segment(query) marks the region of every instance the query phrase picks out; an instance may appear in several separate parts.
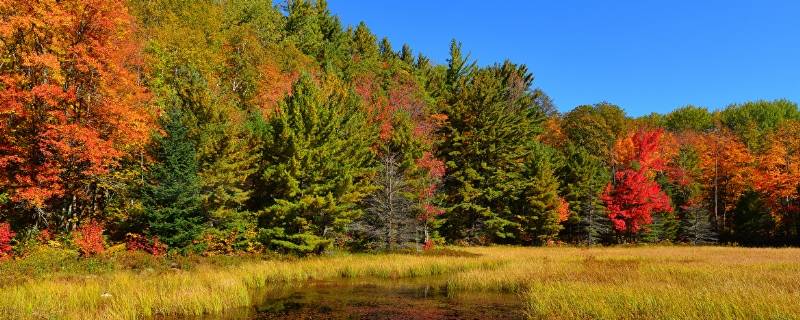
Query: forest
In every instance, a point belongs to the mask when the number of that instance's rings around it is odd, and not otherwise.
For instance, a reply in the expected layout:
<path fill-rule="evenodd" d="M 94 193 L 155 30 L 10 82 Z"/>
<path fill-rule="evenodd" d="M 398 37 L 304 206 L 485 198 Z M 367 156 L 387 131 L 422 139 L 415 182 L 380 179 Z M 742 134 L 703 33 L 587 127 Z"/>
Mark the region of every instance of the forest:
<path fill-rule="evenodd" d="M 558 108 L 534 80 L 535 71 L 510 61 L 479 65 L 456 39 L 451 42 L 447 63 L 437 63 L 405 44 L 396 47 L 386 38 L 378 39 L 365 23 L 345 27 L 323 1 L 297 0 L 275 5 L 269 1 L 217 0 L 1 0 L 0 5 L 0 257 L 23 256 L 36 245 L 68 246 L 87 257 L 114 248 L 149 252 L 212 255 L 273 252 L 307 256 L 333 250 L 362 251 L 421 250 L 443 245 L 603 245 L 640 243 L 733 244 L 744 246 L 800 246 L 800 110 L 795 102 L 757 100 L 721 106 L 678 106 L 671 113 L 632 117 L 621 107 L 608 102 Z"/>

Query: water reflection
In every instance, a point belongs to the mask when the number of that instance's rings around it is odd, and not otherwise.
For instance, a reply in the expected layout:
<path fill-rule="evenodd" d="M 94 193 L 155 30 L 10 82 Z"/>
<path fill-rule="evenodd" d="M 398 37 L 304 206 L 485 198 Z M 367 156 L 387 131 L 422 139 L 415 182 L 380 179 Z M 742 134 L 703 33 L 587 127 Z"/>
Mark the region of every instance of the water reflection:
<path fill-rule="evenodd" d="M 258 306 L 230 311 L 223 315 L 204 317 L 210 320 L 297 319 L 524 319 L 523 307 L 518 296 L 511 294 L 489 293 L 448 293 L 444 279 L 428 279 L 379 280 L 375 279 L 363 280 L 312 281 L 302 286 L 272 289 L 257 293 L 261 302 Z"/>

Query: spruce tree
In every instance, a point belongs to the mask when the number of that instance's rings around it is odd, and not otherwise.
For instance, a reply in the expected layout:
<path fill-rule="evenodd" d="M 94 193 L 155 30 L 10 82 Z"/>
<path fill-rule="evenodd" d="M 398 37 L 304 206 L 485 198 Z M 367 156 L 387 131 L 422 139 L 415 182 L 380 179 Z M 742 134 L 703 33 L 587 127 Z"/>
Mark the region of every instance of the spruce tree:
<path fill-rule="evenodd" d="M 399 54 L 399 58 L 408 65 L 411 66 L 414 64 L 414 58 L 411 47 L 407 44 L 403 44 L 403 45 Z"/>
<path fill-rule="evenodd" d="M 671 242 L 677 239 L 680 223 L 676 215 L 672 213 L 657 212 L 652 215 L 652 223 L 647 228 L 643 235 L 643 241 L 654 243 L 665 242 Z"/>
<path fill-rule="evenodd" d="M 310 76 L 304 74 L 294 86 L 292 94 L 280 106 L 279 110 L 268 121 L 264 137 L 262 166 L 259 183 L 263 192 L 255 200 L 255 205 L 262 207 L 260 221 L 262 242 L 274 249 L 304 254 L 321 251 L 330 245 L 336 236 L 341 234 L 350 223 L 362 214 L 357 204 L 373 189 L 368 179 L 375 170 L 375 157 L 370 147 L 376 140 L 376 130 L 367 123 L 354 94 L 337 92 L 339 83 L 328 84 L 328 90 L 319 90 Z"/>
<path fill-rule="evenodd" d="M 201 230 L 206 218 L 201 212 L 200 182 L 197 174 L 198 170 L 195 145 L 188 136 L 188 127 L 184 124 L 185 116 L 178 108 L 171 108 L 167 116 L 161 121 L 165 136 L 158 135 L 154 137 L 154 146 L 153 155 L 156 161 L 149 170 L 146 184 L 143 191 L 144 214 L 147 225 L 147 232 L 158 237 L 170 247 L 181 248 L 189 245 Z"/>

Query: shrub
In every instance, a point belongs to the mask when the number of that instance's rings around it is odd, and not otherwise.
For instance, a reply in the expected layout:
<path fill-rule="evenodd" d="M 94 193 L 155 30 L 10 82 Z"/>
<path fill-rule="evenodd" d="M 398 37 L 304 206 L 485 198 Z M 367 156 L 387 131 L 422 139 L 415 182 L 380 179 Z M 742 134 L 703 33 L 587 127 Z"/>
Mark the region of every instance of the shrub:
<path fill-rule="evenodd" d="M 81 225 L 77 231 L 73 233 L 73 242 L 77 245 L 79 250 L 83 256 L 89 256 L 101 253 L 105 251 L 104 240 L 102 233 L 103 233 L 103 226 L 99 223 L 95 221 L 91 221 L 82 225 Z"/>
<path fill-rule="evenodd" d="M 167 246 L 161 242 L 157 236 L 155 236 L 149 241 L 144 235 L 130 233 L 126 235 L 126 242 L 125 244 L 128 251 L 141 251 L 149 253 L 155 256 L 160 256 L 166 253 L 167 249 Z"/>
<path fill-rule="evenodd" d="M 37 239 L 40 243 L 45 244 L 46 244 L 54 239 L 53 234 L 48 230 L 50 229 L 44 229 L 39 232 Z"/>
<path fill-rule="evenodd" d="M 435 245 L 433 241 L 429 239 L 430 240 L 426 240 L 423 246 L 423 251 L 429 251 L 435 248 Z"/>
<path fill-rule="evenodd" d="M 12 249 L 10 243 L 16 234 L 12 231 L 10 225 L 7 223 L 0 223 L 0 258 L 4 257 L 8 255 Z"/>
<path fill-rule="evenodd" d="M 263 251 L 263 246 L 257 238 L 258 234 L 255 229 L 255 226 L 242 223 L 232 223 L 221 229 L 210 228 L 204 231 L 199 240 L 195 241 L 202 250 L 203 255 L 207 256 L 220 255 L 229 255 L 239 253 L 257 253 Z"/>

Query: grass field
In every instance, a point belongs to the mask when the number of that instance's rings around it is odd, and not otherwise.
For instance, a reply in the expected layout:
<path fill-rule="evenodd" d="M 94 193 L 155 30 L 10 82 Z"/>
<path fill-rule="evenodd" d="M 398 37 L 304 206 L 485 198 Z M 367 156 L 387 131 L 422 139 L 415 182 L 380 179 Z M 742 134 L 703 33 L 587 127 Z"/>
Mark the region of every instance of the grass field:
<path fill-rule="evenodd" d="M 289 260 L 237 260 L 221 263 L 217 260 L 201 260 L 177 263 L 146 260 L 155 258 L 138 257 L 131 263 L 131 257 L 108 257 L 67 269 L 69 259 L 46 267 L 32 266 L 24 260 L 0 262 L 0 319 L 136 319 L 158 314 L 194 315 L 222 312 L 226 309 L 256 304 L 251 293 L 255 289 L 273 286 L 298 285 L 312 279 L 359 278 L 408 278 L 445 275 L 449 292 L 484 291 L 516 292 L 524 300 L 528 317 L 537 319 L 800 319 L 800 249 L 757 249 L 712 247 L 517 248 L 511 247 L 456 248 L 469 254 L 452 254 L 410 255 L 396 254 L 376 255 L 346 254 Z"/>

